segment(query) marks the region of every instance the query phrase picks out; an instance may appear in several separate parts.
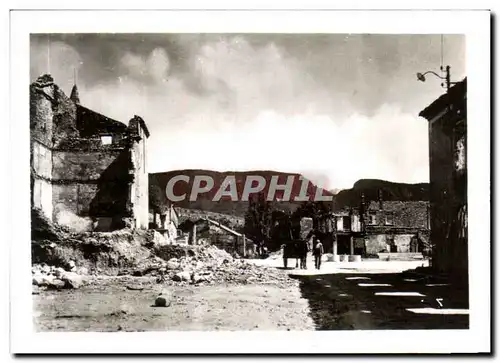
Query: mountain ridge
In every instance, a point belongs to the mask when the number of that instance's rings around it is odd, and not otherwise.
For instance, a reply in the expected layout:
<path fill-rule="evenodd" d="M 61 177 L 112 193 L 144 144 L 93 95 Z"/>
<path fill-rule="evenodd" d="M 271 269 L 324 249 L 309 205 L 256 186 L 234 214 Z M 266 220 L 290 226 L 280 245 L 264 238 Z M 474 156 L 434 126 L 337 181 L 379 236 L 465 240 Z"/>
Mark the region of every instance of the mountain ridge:
<path fill-rule="evenodd" d="M 318 188 L 314 183 L 300 173 L 289 173 L 272 170 L 226 171 L 222 172 L 206 169 L 182 169 L 149 174 L 149 180 L 150 186 L 156 184 L 165 193 L 167 184 L 170 179 L 179 175 L 185 175 L 189 178 L 189 182 L 176 183 L 173 191 L 174 195 L 185 195 L 186 199 L 173 203 L 180 208 L 202 210 L 241 217 L 247 211 L 249 202 L 241 200 L 242 193 L 246 177 L 251 176 L 263 176 L 266 182 L 263 192 L 267 194 L 271 177 L 278 176 L 278 184 L 285 184 L 288 176 L 295 176 L 294 183 L 292 187 L 291 197 L 289 201 L 274 201 L 274 207 L 292 212 L 298 208 L 302 202 L 294 201 L 293 198 L 299 194 L 302 182 L 297 176 L 301 176 L 309 182 L 307 189 L 307 195 L 311 197 L 315 195 Z M 360 179 L 354 183 L 352 188 L 340 190 L 336 195 L 330 191 L 323 190 L 323 195 L 333 197 L 332 208 L 337 210 L 349 207 L 358 207 L 361 201 L 361 195 L 364 194 L 366 203 L 372 200 L 378 200 L 380 191 L 384 200 L 428 200 L 429 183 L 406 183 L 392 182 L 379 179 Z M 238 197 L 238 201 L 233 201 L 228 197 L 222 197 L 220 201 L 212 201 L 217 190 L 227 176 L 235 176 Z M 201 193 L 195 201 L 188 201 L 193 186 L 194 176 L 210 176 L 214 181 L 214 186 L 209 192 Z M 283 196 L 283 192 L 278 190 L 277 197 Z"/>

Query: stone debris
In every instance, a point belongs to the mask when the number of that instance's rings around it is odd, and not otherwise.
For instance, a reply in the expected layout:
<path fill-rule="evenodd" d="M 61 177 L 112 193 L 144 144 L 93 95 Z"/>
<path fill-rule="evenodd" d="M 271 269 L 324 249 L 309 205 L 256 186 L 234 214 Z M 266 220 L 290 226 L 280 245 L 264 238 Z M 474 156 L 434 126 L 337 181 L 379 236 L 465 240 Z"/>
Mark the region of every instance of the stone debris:
<path fill-rule="evenodd" d="M 57 230 L 62 237 L 56 242 L 46 240 L 40 241 L 32 241 L 32 255 L 34 264 L 32 268 L 32 284 L 43 289 L 47 288 L 58 289 L 76 289 L 89 283 L 105 285 L 112 282 L 98 280 L 105 275 L 111 277 L 150 278 L 158 283 L 175 285 L 198 284 L 272 284 L 287 287 L 295 283 L 286 273 L 271 267 L 259 266 L 231 254 L 212 245 L 196 245 L 176 244 L 156 245 L 151 239 L 151 231 L 136 231 L 122 230 L 109 233 L 86 233 L 68 236 Z M 96 252 L 90 256 L 83 253 L 90 248 Z"/>
<path fill-rule="evenodd" d="M 82 273 L 87 271 L 84 269 L 77 270 L 76 265 L 72 266 L 68 266 L 72 271 L 67 271 L 60 267 L 51 266 L 44 264 L 39 265 L 34 265 L 32 268 L 32 284 L 38 288 L 57 289 L 77 289 L 89 282 L 89 277 L 85 274 Z M 73 271 L 80 271 L 78 273 Z"/>
<path fill-rule="evenodd" d="M 158 270 L 158 275 L 157 282 L 161 283 L 186 284 L 218 284 L 225 283 L 248 284 L 274 284 L 282 286 L 290 285 L 292 281 L 286 274 L 273 268 L 255 265 L 242 259 L 233 258 L 229 253 L 214 246 L 207 246 L 190 250 L 190 253 L 183 257 L 169 259 L 166 263 L 164 268 Z"/>
<path fill-rule="evenodd" d="M 66 287 L 66 282 L 62 280 L 55 278 L 57 279 L 53 279 L 49 285 L 48 284 L 47 288 L 52 289 L 62 289 Z"/>

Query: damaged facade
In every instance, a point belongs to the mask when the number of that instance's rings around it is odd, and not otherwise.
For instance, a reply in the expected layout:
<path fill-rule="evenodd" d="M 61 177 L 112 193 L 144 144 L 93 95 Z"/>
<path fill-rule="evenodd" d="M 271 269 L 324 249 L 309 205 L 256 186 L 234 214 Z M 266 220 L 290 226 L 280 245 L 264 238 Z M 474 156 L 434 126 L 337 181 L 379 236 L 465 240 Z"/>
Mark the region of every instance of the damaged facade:
<path fill-rule="evenodd" d="M 127 125 L 100 114 L 81 105 L 76 84 L 69 97 L 56 85 L 50 75 L 43 75 L 30 85 L 31 173 L 31 207 L 39 208 L 50 220 L 79 231 L 110 231 L 126 227 L 131 228 L 148 228 L 148 176 L 146 167 L 148 128 L 140 117 L 134 116 Z"/>
<path fill-rule="evenodd" d="M 449 89 L 447 93 L 441 96 L 418 115 L 428 120 L 429 140 L 430 188 L 431 241 L 433 248 L 431 261 L 433 268 L 440 272 L 467 281 L 468 271 L 467 199 L 467 82 L 466 78 Z"/>
<path fill-rule="evenodd" d="M 425 201 L 383 201 L 381 200 L 377 202 L 373 201 L 367 207 L 364 217 L 365 251 L 367 255 L 375 255 L 383 253 L 427 253 L 429 242 L 429 202 Z"/>
<path fill-rule="evenodd" d="M 230 228 L 221 223 L 206 217 L 204 217 L 194 221 L 189 219 L 185 221 L 180 225 L 179 229 L 183 231 L 187 237 L 187 243 L 192 245 L 201 244 L 209 244 L 214 246 L 231 254 L 237 254 L 244 257 L 253 256 L 256 252 L 256 247 L 253 241 L 245 236 L 245 235 Z"/>
<path fill-rule="evenodd" d="M 175 241 L 178 237 L 179 219 L 179 215 L 177 211 L 173 205 L 169 204 L 159 213 L 153 210 L 149 210 L 149 228 L 154 229 L 163 235 L 164 238 L 170 242 Z"/>
<path fill-rule="evenodd" d="M 366 205 L 362 196 L 361 207 L 327 214 L 318 220 L 318 229 L 326 249 L 336 255 L 359 255 L 367 257 L 383 257 L 387 254 L 395 255 L 422 254 L 427 253 L 429 242 L 429 203 L 425 201 L 384 201 L 380 192 L 379 199 Z"/>

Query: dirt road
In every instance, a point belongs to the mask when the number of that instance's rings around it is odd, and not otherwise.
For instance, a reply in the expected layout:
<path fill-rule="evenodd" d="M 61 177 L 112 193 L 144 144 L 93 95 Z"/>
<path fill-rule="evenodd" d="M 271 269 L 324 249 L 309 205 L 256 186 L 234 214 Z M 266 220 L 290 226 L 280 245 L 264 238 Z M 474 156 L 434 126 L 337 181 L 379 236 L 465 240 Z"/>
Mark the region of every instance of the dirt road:
<path fill-rule="evenodd" d="M 468 296 L 467 291 L 448 284 L 442 284 L 437 281 L 407 278 L 402 273 L 365 273 L 345 274 L 305 275 L 295 276 L 301 283 L 301 295 L 308 300 L 312 318 L 315 322 L 318 330 L 383 329 L 468 329 L 469 325 L 468 304 Z"/>
<path fill-rule="evenodd" d="M 174 286 L 166 287 L 173 295 L 171 306 L 163 308 L 152 306 L 155 298 L 162 289 L 161 285 L 145 282 L 143 278 L 142 284 L 146 287 L 142 291 L 130 290 L 126 287 L 132 282 L 114 283 L 84 288 L 77 290 L 43 291 L 34 296 L 35 328 L 39 331 L 160 331 L 175 330 L 179 331 L 248 330 L 315 330 L 314 323 L 310 316 L 307 300 L 301 298 L 298 283 L 288 288 L 282 288 L 270 285 L 206 286 Z"/>
<path fill-rule="evenodd" d="M 76 290 L 42 291 L 37 295 L 33 295 L 36 329 L 42 331 L 153 331 L 176 330 L 320 330 L 375 329 L 468 329 L 469 323 L 467 290 L 427 278 L 410 278 L 404 273 L 398 272 L 403 265 L 399 263 L 372 263 L 344 266 L 326 262 L 321 270 L 276 269 L 284 278 L 279 285 L 259 283 L 251 284 L 247 282 L 199 286 L 186 283 L 182 286 L 163 286 L 146 277 L 104 280 L 94 285 Z M 156 296 L 165 288 L 172 294 L 172 305 L 163 309 L 152 306 Z M 138 286 L 143 290 L 130 290 Z"/>

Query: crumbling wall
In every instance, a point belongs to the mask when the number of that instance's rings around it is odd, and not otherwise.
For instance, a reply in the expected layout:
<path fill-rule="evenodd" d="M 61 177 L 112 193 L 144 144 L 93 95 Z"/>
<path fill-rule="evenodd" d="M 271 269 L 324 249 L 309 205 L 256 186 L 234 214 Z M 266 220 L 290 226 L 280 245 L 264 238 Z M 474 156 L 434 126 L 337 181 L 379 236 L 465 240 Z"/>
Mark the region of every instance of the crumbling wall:
<path fill-rule="evenodd" d="M 398 234 L 388 234 L 382 233 L 380 234 L 368 235 L 366 239 L 366 253 L 370 255 L 374 255 L 383 251 L 390 252 L 390 242 L 392 238 L 397 248 L 397 253 L 405 253 L 410 252 L 410 243 L 415 234 L 410 233 L 406 234 L 402 233 Z"/>
<path fill-rule="evenodd" d="M 56 151 L 53 152 L 53 170 L 52 175 L 55 181 L 74 181 L 87 182 L 99 180 L 105 171 L 116 161 L 122 150 L 110 151 L 106 150 L 102 151 Z M 123 167 L 127 170 L 128 163 L 124 163 Z M 126 172 L 121 174 L 126 174 Z"/>
<path fill-rule="evenodd" d="M 76 105 L 64 93 L 57 85 L 54 85 L 54 92 L 55 104 L 53 118 L 53 140 L 55 147 L 63 140 L 69 138 L 80 137 L 79 132 L 76 125 L 77 113 Z"/>
<path fill-rule="evenodd" d="M 45 75 L 38 78 L 30 87 L 30 127 L 32 134 L 32 138 L 36 138 L 50 146 L 57 143 L 62 139 L 70 137 L 78 137 L 79 133 L 76 124 L 76 117 L 77 113 L 76 106 L 54 82 L 50 75 Z"/>
<path fill-rule="evenodd" d="M 52 177 L 52 150 L 36 140 L 33 140 L 31 144 L 31 201 L 32 207 L 38 208 L 51 218 L 53 210 L 52 205 L 52 185 L 50 181 Z"/>
<path fill-rule="evenodd" d="M 426 201 L 389 201 L 383 203 L 383 209 L 374 208 L 375 204 L 373 201 L 368 212 L 376 215 L 376 221 L 375 225 L 380 226 L 386 226 L 391 225 L 400 228 L 419 228 L 426 229 L 428 222 L 428 211 L 429 203 Z M 389 225 L 387 221 L 388 216 L 392 221 Z"/>
<path fill-rule="evenodd" d="M 410 234 L 399 234 L 394 236 L 394 242 L 397 247 L 397 252 L 400 253 L 405 253 L 410 252 L 410 244 L 411 240 L 414 235 Z"/>
<path fill-rule="evenodd" d="M 147 229 L 149 222 L 149 206 L 148 185 L 149 183 L 146 162 L 147 151 L 146 150 L 146 138 L 143 134 L 141 139 L 133 143 L 131 150 L 131 157 L 134 180 L 133 188 L 131 197 L 133 213 L 135 221 L 135 227 L 140 228 Z"/>
<path fill-rule="evenodd" d="M 52 187 L 51 183 L 52 171 L 52 153 L 50 147 L 52 145 L 53 113 L 53 80 L 49 77 L 40 77 L 37 82 L 30 85 L 30 128 L 31 134 L 30 153 L 31 203 L 32 207 L 38 208 L 50 218 L 52 218 Z"/>
<path fill-rule="evenodd" d="M 123 149 L 119 150 L 67 151 L 53 151 L 53 203 L 54 207 L 53 218 L 61 224 L 76 228 L 80 231 L 86 226 L 84 230 L 111 230 L 121 228 L 125 226 L 123 219 L 131 216 L 130 207 L 128 202 L 129 186 L 131 182 L 131 178 L 128 173 L 130 163 L 128 150 Z"/>
<path fill-rule="evenodd" d="M 374 235 L 368 235 L 366 238 L 366 254 L 371 255 L 375 255 L 380 252 L 383 251 L 387 251 L 388 247 L 387 242 L 387 236 L 384 234 L 376 234 Z"/>
<path fill-rule="evenodd" d="M 33 84 L 30 87 L 30 123 L 31 139 L 40 141 L 50 146 L 52 143 L 53 113 L 51 97 L 45 93 L 43 88 Z"/>
<path fill-rule="evenodd" d="M 148 228 L 148 177 L 146 165 L 146 140 L 149 134 L 143 120 L 138 117 L 134 117 L 131 127 L 75 104 L 54 82 L 50 75 L 43 75 L 30 85 L 31 170 L 31 193 L 32 207 L 39 208 L 49 218 L 76 231 L 102 230 L 106 231 L 128 227 Z M 101 136 L 112 136 L 112 143 L 104 146 Z"/>

